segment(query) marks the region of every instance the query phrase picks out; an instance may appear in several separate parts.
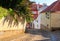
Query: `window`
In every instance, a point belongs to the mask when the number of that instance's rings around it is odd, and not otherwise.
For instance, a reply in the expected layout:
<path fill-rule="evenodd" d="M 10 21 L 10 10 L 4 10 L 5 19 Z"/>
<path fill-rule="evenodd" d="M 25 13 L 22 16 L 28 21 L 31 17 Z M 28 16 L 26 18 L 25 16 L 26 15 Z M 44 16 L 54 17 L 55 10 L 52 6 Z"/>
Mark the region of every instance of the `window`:
<path fill-rule="evenodd" d="M 49 12 L 46 12 L 46 18 L 49 19 Z"/>

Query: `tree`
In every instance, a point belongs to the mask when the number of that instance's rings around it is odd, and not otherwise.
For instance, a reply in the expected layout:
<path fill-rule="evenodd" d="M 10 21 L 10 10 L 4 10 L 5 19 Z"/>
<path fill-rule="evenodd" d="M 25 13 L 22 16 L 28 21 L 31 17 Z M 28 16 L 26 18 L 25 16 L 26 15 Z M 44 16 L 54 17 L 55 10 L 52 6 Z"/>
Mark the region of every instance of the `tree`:
<path fill-rule="evenodd" d="M 3 15 L 2 16 L 5 16 L 5 18 L 4 21 L 6 20 L 7 21 L 6 19 L 8 19 L 9 24 L 8 25 L 12 26 L 12 22 L 11 21 L 13 21 L 12 19 L 13 18 L 15 22 L 14 22 L 14 24 L 19 24 L 20 25 L 19 23 L 20 23 L 20 20 L 19 19 L 21 19 L 21 22 L 23 22 L 21 23 L 23 28 L 24 27 L 25 28 L 26 25 L 25 23 L 27 21 L 27 22 L 30 22 L 33 19 L 31 18 L 31 10 L 30 10 L 30 4 L 32 4 L 29 0 L 0 0 L 0 5 L 3 9 L 5 13 L 5 10 L 7 11 L 6 13 L 3 14 L 3 12 L 2 13 Z M 19 28 L 20 26 L 17 25 Z M 1 16 L 1 13 L 0 16 Z M 4 10 L 4 9 L 6 9 Z M 9 18 L 11 18 L 9 19 Z M 3 23 L 4 24 L 4 22 Z M 1 11 L 1 10 L 0 10 Z M 7 13 L 7 14 L 6 14 Z M 22 23 L 23 23 L 23 24 Z M 25 26 L 24 25 L 25 25 Z"/>
<path fill-rule="evenodd" d="M 10 12 L 16 12 L 16 13 L 18 16 L 23 18 L 27 20 L 28 21 L 30 21 L 32 19 L 31 16 L 31 12 L 29 7 L 31 3 L 29 0 L 0 0 L 0 6 L 1 6 L 8 9 Z M 14 13 L 10 14 L 13 15 L 14 18 Z M 11 11 L 11 9 L 12 9 L 12 10 Z"/>

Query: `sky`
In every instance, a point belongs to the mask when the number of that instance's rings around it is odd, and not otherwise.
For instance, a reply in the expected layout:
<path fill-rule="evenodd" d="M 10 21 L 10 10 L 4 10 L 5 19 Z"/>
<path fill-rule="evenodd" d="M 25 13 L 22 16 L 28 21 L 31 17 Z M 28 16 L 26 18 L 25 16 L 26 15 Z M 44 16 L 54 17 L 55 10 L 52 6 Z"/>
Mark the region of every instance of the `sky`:
<path fill-rule="evenodd" d="M 38 4 L 38 3 L 41 4 L 46 3 L 47 5 L 51 5 L 52 3 L 56 1 L 57 0 L 29 0 L 35 2 Z"/>

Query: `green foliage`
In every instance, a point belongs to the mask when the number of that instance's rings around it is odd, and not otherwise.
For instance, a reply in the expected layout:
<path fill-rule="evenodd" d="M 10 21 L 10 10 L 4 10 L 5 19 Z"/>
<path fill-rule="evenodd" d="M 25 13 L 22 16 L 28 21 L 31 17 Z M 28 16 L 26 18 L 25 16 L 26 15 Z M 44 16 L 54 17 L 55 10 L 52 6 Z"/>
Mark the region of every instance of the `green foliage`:
<path fill-rule="evenodd" d="M 18 15 L 24 17 L 22 18 L 26 18 L 27 22 L 33 21 L 32 20 L 32 18 L 30 14 L 31 14 L 31 10 L 29 6 L 30 6 L 30 4 L 29 0 L 22 0 L 17 6 L 18 11 L 20 11 Z"/>
<path fill-rule="evenodd" d="M 6 13 L 2 15 L 0 14 L 2 17 L 3 15 L 6 16 L 8 11 L 10 15 L 17 21 L 17 20 L 14 16 L 16 15 L 14 13 L 15 11 L 19 18 L 20 17 L 21 17 L 22 15 L 23 19 L 27 19 L 25 20 L 30 21 L 32 20 L 30 13 L 31 15 L 30 7 L 29 7 L 31 2 L 28 0 L 0 0 L 0 6 L 1 6 L 8 9 L 9 10 L 3 11 L 4 13 Z M 1 13 L 2 11 L 0 11 Z"/>
<path fill-rule="evenodd" d="M 12 16 L 15 22 L 18 23 L 17 17 L 16 19 L 15 17 L 14 10 L 10 8 L 7 10 L 9 11 L 9 15 Z"/>
<path fill-rule="evenodd" d="M 5 17 L 8 15 L 8 10 L 1 7 L 0 8 L 0 18 Z"/>
<path fill-rule="evenodd" d="M 10 8 L 9 7 L 9 11 L 8 9 L 10 15 L 14 17 L 14 10 Z"/>

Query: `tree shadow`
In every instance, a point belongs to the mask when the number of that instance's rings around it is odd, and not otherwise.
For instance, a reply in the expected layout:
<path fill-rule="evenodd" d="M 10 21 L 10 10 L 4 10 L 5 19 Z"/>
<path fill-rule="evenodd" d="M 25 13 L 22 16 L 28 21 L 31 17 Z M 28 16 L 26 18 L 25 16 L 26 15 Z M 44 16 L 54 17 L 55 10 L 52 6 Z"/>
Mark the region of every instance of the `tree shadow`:
<path fill-rule="evenodd" d="M 37 29 L 27 29 L 27 32 L 26 33 L 34 35 L 42 35 L 43 37 L 50 38 L 50 32 L 48 31 Z"/>
<path fill-rule="evenodd" d="M 29 29 L 27 30 L 27 34 L 30 34 L 34 36 L 37 35 L 41 37 L 44 37 L 44 38 L 42 38 L 42 40 L 38 40 L 38 39 L 34 40 L 34 41 L 51 41 L 51 36 L 50 36 L 50 32 L 49 31 L 41 30 L 40 29 Z M 41 38 L 40 38 L 41 39 Z M 45 39 L 44 39 L 45 38 Z"/>
<path fill-rule="evenodd" d="M 43 40 L 34 40 L 37 41 L 52 41 L 49 39 L 45 39 Z"/>
<path fill-rule="evenodd" d="M 4 16 L 3 25 L 6 23 L 4 22 L 8 22 L 7 26 L 8 24 L 7 28 L 8 27 L 14 26 L 12 27 L 17 26 L 18 26 L 19 23 L 24 24 L 23 19 L 20 19 L 20 17 L 16 16 L 16 20 L 13 20 L 15 19 L 11 16 L 9 15 L 5 17 Z"/>
<path fill-rule="evenodd" d="M 34 41 L 60 41 L 60 32 L 59 34 L 60 31 L 49 32 L 49 31 L 37 29 L 28 29 L 27 32 L 29 34 L 36 35 L 40 35 L 45 38 L 46 38 L 48 39 L 38 40 L 37 39 Z"/>

